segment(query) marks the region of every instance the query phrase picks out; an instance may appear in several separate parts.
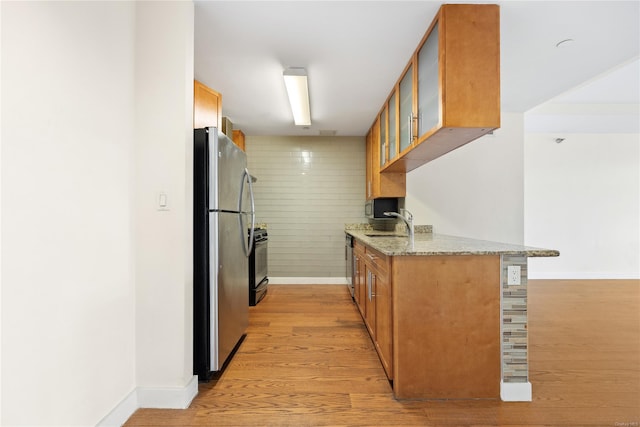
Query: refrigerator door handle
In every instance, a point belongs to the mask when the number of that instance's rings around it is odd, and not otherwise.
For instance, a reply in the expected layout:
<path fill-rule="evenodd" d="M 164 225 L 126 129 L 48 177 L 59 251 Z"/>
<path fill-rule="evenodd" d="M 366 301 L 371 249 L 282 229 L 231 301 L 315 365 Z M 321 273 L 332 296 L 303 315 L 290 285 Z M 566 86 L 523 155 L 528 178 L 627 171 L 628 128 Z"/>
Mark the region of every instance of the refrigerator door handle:
<path fill-rule="evenodd" d="M 251 176 L 247 168 L 244 169 L 240 194 L 238 210 L 241 216 L 243 214 L 242 203 L 244 199 L 244 195 L 245 183 L 248 183 L 250 202 L 250 209 L 251 221 L 250 234 L 248 240 L 248 242 L 241 226 L 241 237 L 243 241 L 243 246 L 245 254 L 248 258 L 253 249 L 254 241 L 255 215 L 255 203 L 252 185 Z"/>

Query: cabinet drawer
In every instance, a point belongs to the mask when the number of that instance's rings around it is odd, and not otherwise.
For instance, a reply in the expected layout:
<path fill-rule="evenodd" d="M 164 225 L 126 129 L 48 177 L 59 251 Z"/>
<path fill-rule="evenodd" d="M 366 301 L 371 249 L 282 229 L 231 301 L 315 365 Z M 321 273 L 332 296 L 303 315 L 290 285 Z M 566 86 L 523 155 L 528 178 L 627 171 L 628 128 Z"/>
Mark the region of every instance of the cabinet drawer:
<path fill-rule="evenodd" d="M 377 271 L 379 275 L 387 275 L 389 270 L 389 257 L 376 250 L 366 246 L 365 258 L 370 265 Z"/>

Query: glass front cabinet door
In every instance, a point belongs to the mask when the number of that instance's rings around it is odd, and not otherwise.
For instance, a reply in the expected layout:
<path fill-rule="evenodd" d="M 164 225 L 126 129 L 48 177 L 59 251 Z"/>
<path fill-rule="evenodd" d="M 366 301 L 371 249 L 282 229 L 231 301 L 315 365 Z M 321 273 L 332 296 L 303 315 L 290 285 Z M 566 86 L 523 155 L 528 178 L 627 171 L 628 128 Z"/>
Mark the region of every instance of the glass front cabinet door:
<path fill-rule="evenodd" d="M 408 148 L 413 141 L 412 122 L 413 124 L 413 64 L 411 64 L 400 81 L 400 152 L 402 152 Z"/>
<path fill-rule="evenodd" d="M 387 160 L 387 113 L 388 109 L 385 107 L 380 114 L 379 120 L 380 126 L 379 151 L 380 164 L 379 164 L 381 168 L 386 164 Z"/>
<path fill-rule="evenodd" d="M 417 59 L 417 73 L 418 77 L 417 92 L 418 110 L 417 114 L 418 118 L 418 135 L 420 137 L 429 131 L 434 129 L 441 123 L 441 107 L 439 87 L 439 80 L 438 43 L 439 39 L 438 32 L 438 22 L 433 27 L 431 32 L 418 52 Z"/>
<path fill-rule="evenodd" d="M 406 173 L 486 134 L 500 127 L 500 7 L 494 4 L 443 4 L 414 52 L 383 107 L 387 113 L 385 162 L 381 173 Z"/>
<path fill-rule="evenodd" d="M 397 137 L 397 130 L 398 130 L 396 117 L 397 113 L 396 91 L 393 92 L 389 99 L 388 106 L 388 140 L 389 152 L 388 156 L 390 161 L 394 160 L 398 156 Z"/>

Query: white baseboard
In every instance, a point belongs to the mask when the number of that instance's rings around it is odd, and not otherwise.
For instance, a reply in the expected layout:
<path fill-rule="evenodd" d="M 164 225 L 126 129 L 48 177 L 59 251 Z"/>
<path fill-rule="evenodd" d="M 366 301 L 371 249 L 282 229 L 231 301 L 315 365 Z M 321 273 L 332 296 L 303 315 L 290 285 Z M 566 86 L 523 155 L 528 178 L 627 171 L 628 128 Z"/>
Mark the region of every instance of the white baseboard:
<path fill-rule="evenodd" d="M 506 383 L 501 380 L 500 390 L 501 401 L 521 402 L 528 402 L 532 401 L 532 387 L 530 382 L 522 383 Z"/>
<path fill-rule="evenodd" d="M 183 387 L 137 387 L 139 408 L 183 409 L 186 409 L 198 392 L 198 378 L 194 375 L 189 382 Z"/>
<path fill-rule="evenodd" d="M 606 272 L 535 272 L 530 269 L 528 273 L 528 279 L 534 280 L 537 279 L 573 280 L 636 280 L 640 279 L 640 274 L 637 272 L 616 273 Z"/>
<path fill-rule="evenodd" d="M 198 378 L 194 375 L 188 383 L 183 387 L 138 387 L 130 393 L 108 414 L 97 425 L 97 427 L 119 427 L 123 425 L 138 408 L 183 409 L 187 409 L 198 392 Z"/>
<path fill-rule="evenodd" d="M 280 285 L 296 285 L 300 284 L 305 285 L 315 284 L 330 285 L 347 285 L 346 277 L 269 277 L 269 284 Z"/>
<path fill-rule="evenodd" d="M 100 427 L 119 427 L 123 425 L 139 407 L 137 396 L 137 390 L 134 389 L 108 414 L 95 426 Z"/>

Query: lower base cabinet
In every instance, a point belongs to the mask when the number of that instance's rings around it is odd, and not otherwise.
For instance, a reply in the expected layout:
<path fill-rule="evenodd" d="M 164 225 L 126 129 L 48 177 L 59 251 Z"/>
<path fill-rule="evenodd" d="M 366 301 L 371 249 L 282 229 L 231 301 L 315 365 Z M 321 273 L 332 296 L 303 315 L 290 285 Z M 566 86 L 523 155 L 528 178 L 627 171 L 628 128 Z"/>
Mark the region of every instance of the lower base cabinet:
<path fill-rule="evenodd" d="M 365 315 L 366 283 L 366 274 L 364 266 L 365 247 L 357 241 L 354 244 L 353 258 L 354 256 L 354 299 L 361 314 L 364 319 Z"/>
<path fill-rule="evenodd" d="M 392 334 L 392 299 L 390 283 L 388 275 L 376 276 L 375 287 L 375 299 L 376 305 L 375 309 L 376 323 L 375 345 L 384 369 L 389 379 L 393 381 L 393 367 L 392 363 L 393 357 Z"/>
<path fill-rule="evenodd" d="M 387 256 L 357 241 L 361 250 L 353 249 L 358 262 L 355 299 L 388 378 L 393 381 L 394 396 L 399 399 L 475 399 L 482 398 L 499 399 L 501 371 L 500 358 L 500 256 L 489 255 L 439 256 Z"/>
<path fill-rule="evenodd" d="M 359 277 L 360 285 L 360 292 L 356 302 L 388 378 L 393 379 L 392 361 L 393 357 L 392 334 L 392 299 L 389 272 L 391 258 L 371 248 L 362 246 L 360 250 L 355 250 L 356 262 L 360 262 L 360 266 L 356 270 L 362 273 Z"/>

